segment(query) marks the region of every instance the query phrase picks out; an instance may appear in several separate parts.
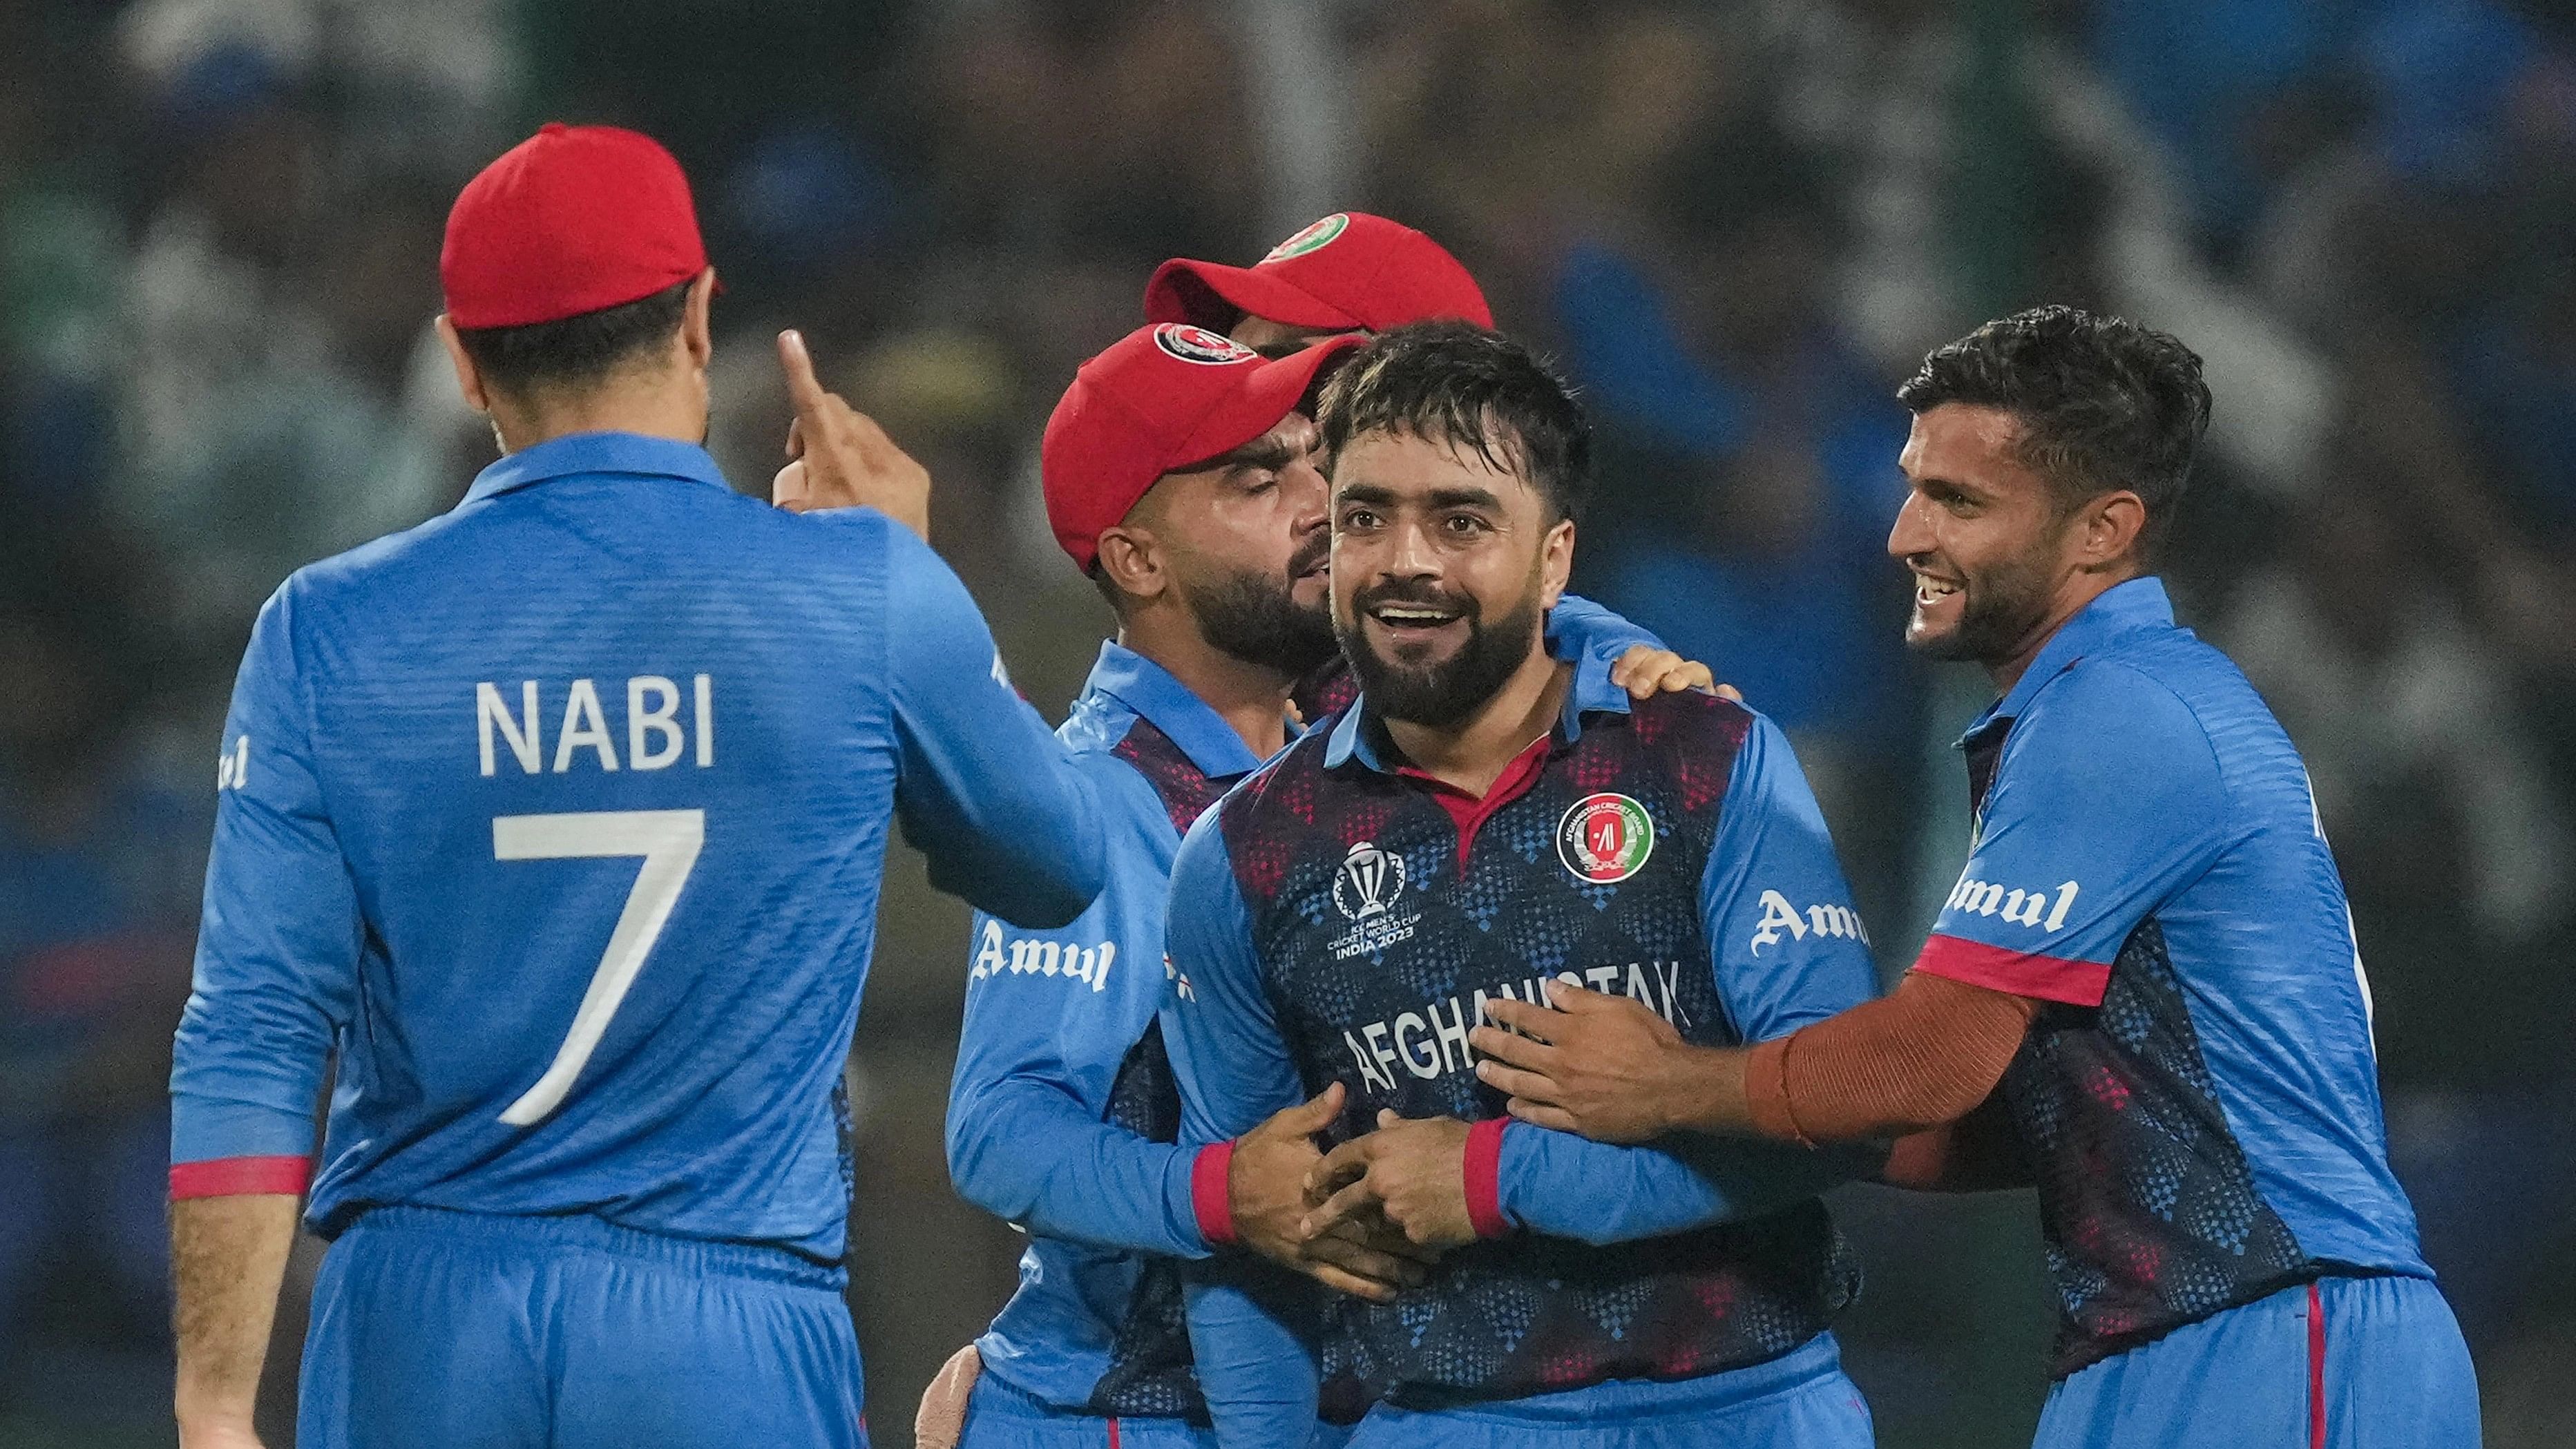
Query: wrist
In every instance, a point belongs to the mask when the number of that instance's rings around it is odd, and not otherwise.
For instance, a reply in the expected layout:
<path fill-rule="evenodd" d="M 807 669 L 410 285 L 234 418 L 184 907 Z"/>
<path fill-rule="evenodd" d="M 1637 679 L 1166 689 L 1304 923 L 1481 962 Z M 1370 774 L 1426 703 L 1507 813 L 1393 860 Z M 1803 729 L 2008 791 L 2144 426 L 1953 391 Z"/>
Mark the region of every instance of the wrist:
<path fill-rule="evenodd" d="M 1746 1125 L 1744 1050 L 1684 1045 L 1669 1091 L 1662 1096 L 1665 1130 L 1717 1134 L 1740 1134 Z"/>
<path fill-rule="evenodd" d="M 1191 1172 L 1191 1192 L 1193 1211 L 1200 1233 L 1211 1248 L 1235 1246 L 1239 1239 L 1233 1208 L 1233 1165 L 1236 1143 L 1232 1139 L 1202 1147 L 1193 1162 Z"/>
<path fill-rule="evenodd" d="M 1461 1161 L 1466 1217 L 1477 1238 L 1489 1239 L 1507 1236 L 1513 1228 L 1501 1205 L 1500 1162 L 1502 1141 L 1513 1119 L 1501 1116 L 1472 1123 L 1465 1140 Z"/>

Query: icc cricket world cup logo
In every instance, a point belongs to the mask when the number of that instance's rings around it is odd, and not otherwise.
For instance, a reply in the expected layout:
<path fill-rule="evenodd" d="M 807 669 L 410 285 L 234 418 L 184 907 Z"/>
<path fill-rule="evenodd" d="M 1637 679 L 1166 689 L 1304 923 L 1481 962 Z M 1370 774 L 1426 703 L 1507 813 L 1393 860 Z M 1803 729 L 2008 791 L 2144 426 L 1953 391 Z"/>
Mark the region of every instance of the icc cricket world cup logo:
<path fill-rule="evenodd" d="M 1363 841 L 1351 846 L 1335 877 L 1332 894 L 1335 905 L 1347 918 L 1360 921 L 1384 915 L 1405 887 L 1405 870 L 1402 857 Z"/>

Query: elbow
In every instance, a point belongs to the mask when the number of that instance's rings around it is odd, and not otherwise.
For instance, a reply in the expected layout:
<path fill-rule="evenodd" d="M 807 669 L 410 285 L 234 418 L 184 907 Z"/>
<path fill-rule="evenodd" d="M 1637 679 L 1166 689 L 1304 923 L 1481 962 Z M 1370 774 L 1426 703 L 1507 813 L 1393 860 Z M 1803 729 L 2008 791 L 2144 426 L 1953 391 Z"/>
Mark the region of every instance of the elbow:
<path fill-rule="evenodd" d="M 953 1109 L 947 1134 L 947 1163 L 952 1186 L 961 1199 L 982 1210 L 1009 1221 L 1018 1221 L 1026 1209 L 1001 1165 L 1009 1159 L 991 1123 L 982 1113 Z"/>
<path fill-rule="evenodd" d="M 1992 1092 L 1993 1082 L 1980 1085 L 1959 1081 L 1930 1081 L 1917 1079 L 1902 1083 L 1893 1090 L 1879 1120 L 1863 1132 L 1852 1135 L 1881 1139 L 1890 1139 L 1945 1126 L 1972 1112 Z M 1883 1156 L 1883 1140 L 1878 1145 Z"/>

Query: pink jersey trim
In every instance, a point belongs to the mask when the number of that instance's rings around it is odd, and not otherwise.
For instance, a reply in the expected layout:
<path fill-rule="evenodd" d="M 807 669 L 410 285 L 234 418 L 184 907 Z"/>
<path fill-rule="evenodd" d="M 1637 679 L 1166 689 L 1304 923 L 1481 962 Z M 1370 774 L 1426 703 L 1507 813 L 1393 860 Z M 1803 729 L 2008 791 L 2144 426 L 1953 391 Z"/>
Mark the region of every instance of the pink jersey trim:
<path fill-rule="evenodd" d="M 1480 1238 L 1498 1238 L 1509 1234 L 1511 1227 L 1500 1206 L 1499 1161 L 1502 1139 L 1512 1120 L 1506 1116 L 1477 1121 L 1471 1128 L 1464 1148 L 1463 1167 L 1466 1207 L 1470 1223 Z"/>
<path fill-rule="evenodd" d="M 1231 1159 L 1236 1144 L 1230 1140 L 1208 1145 L 1200 1150 L 1193 1162 L 1191 1177 L 1191 1192 L 1193 1212 L 1202 1235 L 1212 1247 L 1232 1246 L 1238 1241 L 1236 1227 L 1231 1210 L 1229 1179 Z"/>
<path fill-rule="evenodd" d="M 1936 933 L 1928 937 L 1913 970 L 2019 996 L 2085 1007 L 2098 1007 L 2106 991 L 2111 965 L 2011 950 L 1963 938 Z"/>
<path fill-rule="evenodd" d="M 243 1156 L 173 1164 L 170 1170 L 170 1198 L 174 1201 L 208 1197 L 262 1194 L 301 1195 L 310 1181 L 312 1158 L 305 1156 Z"/>

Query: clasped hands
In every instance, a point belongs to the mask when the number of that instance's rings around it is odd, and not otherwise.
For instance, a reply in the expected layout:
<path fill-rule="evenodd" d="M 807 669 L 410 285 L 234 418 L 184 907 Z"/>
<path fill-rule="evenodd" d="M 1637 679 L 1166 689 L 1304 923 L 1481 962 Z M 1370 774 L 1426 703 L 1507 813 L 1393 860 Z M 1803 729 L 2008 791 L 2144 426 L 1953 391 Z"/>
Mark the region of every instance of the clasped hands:
<path fill-rule="evenodd" d="M 1389 1110 L 1379 1113 L 1377 1129 L 1323 1153 L 1311 1141 L 1340 1112 L 1346 1089 L 1337 1082 L 1306 1104 L 1283 1110 L 1236 1142 L 1227 1182 L 1237 1238 L 1255 1252 L 1343 1292 L 1375 1302 L 1391 1301 L 1402 1290 L 1421 1285 L 1441 1253 L 1476 1239 L 1466 1203 L 1463 1159 L 1469 1124 L 1450 1118 L 1402 1119 Z"/>

